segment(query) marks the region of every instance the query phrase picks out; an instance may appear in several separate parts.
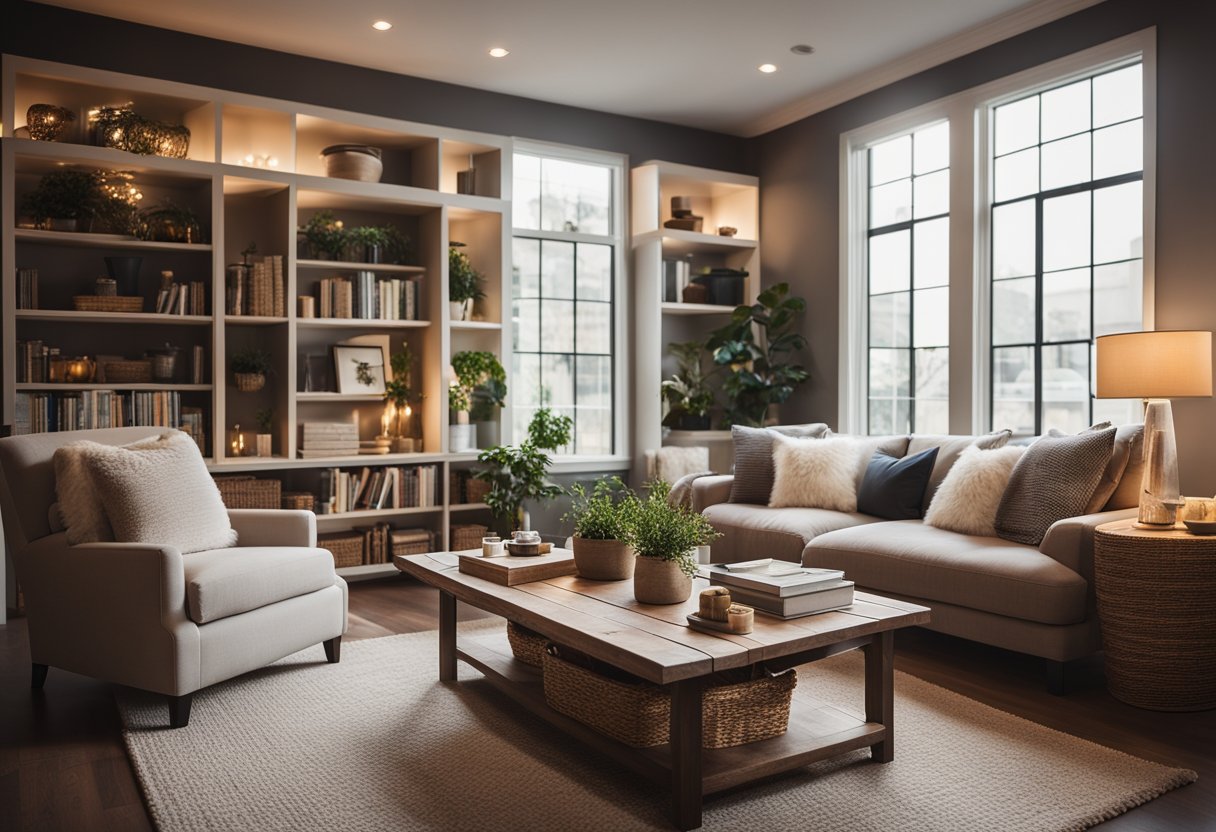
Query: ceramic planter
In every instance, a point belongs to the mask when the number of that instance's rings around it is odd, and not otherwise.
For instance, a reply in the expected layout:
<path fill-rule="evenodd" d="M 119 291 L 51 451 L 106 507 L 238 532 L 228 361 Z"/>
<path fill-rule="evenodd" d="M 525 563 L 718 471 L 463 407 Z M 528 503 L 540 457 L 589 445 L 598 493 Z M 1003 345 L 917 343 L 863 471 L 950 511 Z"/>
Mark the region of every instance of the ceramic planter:
<path fill-rule="evenodd" d="M 634 574 L 634 594 L 637 602 L 647 604 L 675 604 L 687 601 L 691 594 L 692 586 L 691 578 L 684 574 L 677 563 L 650 557 L 637 556 Z"/>
<path fill-rule="evenodd" d="M 462 301 L 449 301 L 450 311 L 450 319 L 453 321 L 465 321 L 470 320 L 472 311 L 473 303 L 473 299 L 469 299 Z"/>
<path fill-rule="evenodd" d="M 572 539 L 574 561 L 580 577 L 596 580 L 614 581 L 625 580 L 633 576 L 636 557 L 632 549 L 626 544 L 618 540 L 589 539 L 576 536 Z"/>

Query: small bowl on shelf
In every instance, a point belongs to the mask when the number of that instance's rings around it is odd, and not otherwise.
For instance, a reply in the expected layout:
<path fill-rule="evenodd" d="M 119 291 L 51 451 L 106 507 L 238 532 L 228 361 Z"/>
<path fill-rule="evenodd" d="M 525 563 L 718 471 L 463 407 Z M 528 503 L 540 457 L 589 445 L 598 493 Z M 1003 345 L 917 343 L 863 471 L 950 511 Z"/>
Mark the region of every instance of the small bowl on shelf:
<path fill-rule="evenodd" d="M 1216 521 L 1204 520 L 1188 520 L 1183 521 L 1188 531 L 1194 535 L 1216 535 Z"/>

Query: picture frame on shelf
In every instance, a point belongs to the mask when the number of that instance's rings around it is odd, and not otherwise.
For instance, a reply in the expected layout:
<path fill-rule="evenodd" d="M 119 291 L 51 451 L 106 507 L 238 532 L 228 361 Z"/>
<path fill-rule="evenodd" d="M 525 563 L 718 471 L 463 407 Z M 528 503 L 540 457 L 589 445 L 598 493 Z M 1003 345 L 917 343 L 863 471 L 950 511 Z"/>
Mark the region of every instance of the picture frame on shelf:
<path fill-rule="evenodd" d="M 384 395 L 385 390 L 385 364 L 382 350 L 376 346 L 354 346 L 334 345 L 333 350 L 335 373 L 338 394 Z"/>

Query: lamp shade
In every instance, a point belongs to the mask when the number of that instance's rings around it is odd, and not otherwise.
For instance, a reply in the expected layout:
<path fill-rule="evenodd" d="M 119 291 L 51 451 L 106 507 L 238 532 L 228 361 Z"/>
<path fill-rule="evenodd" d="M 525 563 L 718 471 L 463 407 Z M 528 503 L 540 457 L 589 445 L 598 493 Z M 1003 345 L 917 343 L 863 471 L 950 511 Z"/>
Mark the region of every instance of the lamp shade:
<path fill-rule="evenodd" d="M 1097 338 L 1097 382 L 1096 397 L 1101 398 L 1158 398 L 1209 397 L 1213 395 L 1212 350 L 1212 333 L 1208 331 L 1152 331 L 1101 336 Z"/>

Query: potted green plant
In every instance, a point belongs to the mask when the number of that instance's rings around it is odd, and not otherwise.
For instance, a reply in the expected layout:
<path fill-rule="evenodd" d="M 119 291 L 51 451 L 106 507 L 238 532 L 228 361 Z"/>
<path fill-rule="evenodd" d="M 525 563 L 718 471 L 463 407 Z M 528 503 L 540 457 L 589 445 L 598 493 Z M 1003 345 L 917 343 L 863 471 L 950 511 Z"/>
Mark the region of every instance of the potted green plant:
<path fill-rule="evenodd" d="M 418 398 L 411 386 L 414 356 L 408 343 L 403 343 L 400 350 L 391 356 L 390 361 L 392 377 L 385 382 L 386 414 L 389 418 L 385 425 L 385 433 L 395 440 L 412 440 L 410 420 L 412 413 L 411 406 Z"/>
<path fill-rule="evenodd" d="M 266 375 L 272 370 L 272 363 L 270 353 L 254 348 L 234 353 L 230 365 L 237 389 L 242 392 L 256 392 L 264 387 L 266 380 Z"/>
<path fill-rule="evenodd" d="M 596 580 L 625 580 L 633 576 L 635 557 L 634 552 L 624 540 L 637 501 L 631 490 L 617 476 L 600 478 L 589 493 L 582 483 L 575 484 L 569 491 L 572 501 L 572 507 L 563 518 L 563 522 L 572 522 L 574 526 L 572 545 L 575 564 L 580 577 Z"/>
<path fill-rule="evenodd" d="M 661 383 L 662 396 L 668 405 L 668 412 L 661 423 L 665 426 L 685 430 L 707 430 L 710 426 L 710 411 L 714 404 L 714 393 L 708 381 L 713 374 L 704 372 L 703 361 L 706 354 L 704 344 L 696 341 L 669 344 L 669 352 L 675 356 L 678 364 L 677 372 Z"/>
<path fill-rule="evenodd" d="M 484 279 L 482 274 L 474 268 L 467 254 L 461 250 L 464 244 L 453 242 L 449 249 L 449 290 L 450 316 L 452 321 L 462 321 L 470 319 L 475 301 L 485 296 L 481 288 Z"/>
<path fill-rule="evenodd" d="M 630 511 L 630 520 L 625 529 L 625 540 L 635 551 L 637 558 L 634 575 L 634 595 L 637 602 L 649 604 L 672 604 L 685 602 L 691 594 L 691 579 L 697 568 L 696 547 L 706 545 L 720 535 L 703 515 L 685 506 L 673 506 L 667 501 L 671 486 L 660 480 L 650 484 L 646 498 L 639 498 Z"/>
<path fill-rule="evenodd" d="M 487 351 L 462 351 L 453 355 L 451 365 L 454 376 L 449 387 L 449 406 L 454 415 L 454 423 L 450 432 L 450 450 L 455 451 L 476 448 L 476 427 L 470 424 L 470 411 L 478 418 L 472 421 L 487 421 L 492 417 L 494 409 L 504 406 L 507 391 L 505 370 L 494 354 Z"/>
<path fill-rule="evenodd" d="M 209 240 L 206 226 L 194 211 L 188 207 L 179 205 L 169 200 L 166 200 L 159 205 L 142 211 L 135 220 L 134 234 L 140 239 L 149 241 L 191 243 L 205 243 Z"/>
<path fill-rule="evenodd" d="M 306 224 L 297 229 L 301 236 L 309 259 L 342 260 L 350 241 L 348 233 L 341 220 L 336 219 L 332 211 L 322 210 L 313 215 Z"/>
<path fill-rule="evenodd" d="M 733 424 L 761 426 L 769 419 L 776 421 L 776 407 L 790 398 L 797 385 L 807 380 L 810 375 L 801 365 L 790 360 L 790 355 L 805 348 L 806 338 L 795 330 L 797 318 L 805 308 L 805 300 L 788 296 L 790 285 L 781 282 L 762 291 L 754 304 L 736 307 L 728 323 L 711 334 L 706 346 L 713 351 L 714 363 L 728 371 L 722 387 L 727 399 L 726 426 Z"/>
<path fill-rule="evenodd" d="M 534 415 L 529 425 L 526 439 L 517 446 L 498 446 L 481 451 L 477 460 L 487 466 L 475 472 L 473 476 L 488 483 L 491 487 L 485 499 L 492 511 L 500 531 L 505 533 L 530 527 L 529 519 L 524 507 L 525 500 L 546 500 L 559 496 L 562 492 L 560 487 L 547 481 L 547 473 L 551 460 L 548 452 L 554 451 L 570 442 L 573 422 L 570 417 L 556 414 L 547 408 L 540 408 Z"/>
<path fill-rule="evenodd" d="M 271 457 L 273 453 L 273 439 L 274 411 L 269 408 L 258 410 L 255 414 L 255 418 L 259 431 L 256 437 L 256 456 L 261 457 Z"/>
<path fill-rule="evenodd" d="M 34 190 L 24 197 L 24 208 L 39 225 L 54 231 L 70 231 L 87 230 L 88 224 L 102 209 L 104 198 L 101 177 L 96 172 L 70 169 L 53 171 L 42 176 Z"/>

